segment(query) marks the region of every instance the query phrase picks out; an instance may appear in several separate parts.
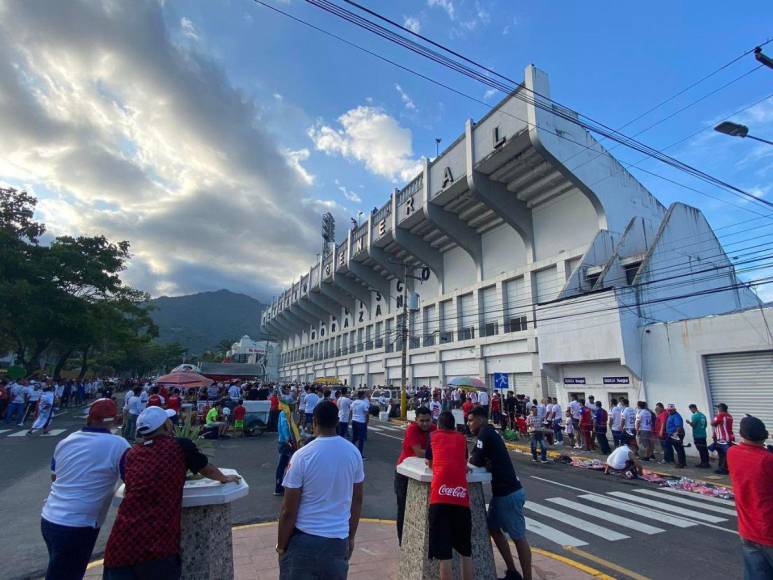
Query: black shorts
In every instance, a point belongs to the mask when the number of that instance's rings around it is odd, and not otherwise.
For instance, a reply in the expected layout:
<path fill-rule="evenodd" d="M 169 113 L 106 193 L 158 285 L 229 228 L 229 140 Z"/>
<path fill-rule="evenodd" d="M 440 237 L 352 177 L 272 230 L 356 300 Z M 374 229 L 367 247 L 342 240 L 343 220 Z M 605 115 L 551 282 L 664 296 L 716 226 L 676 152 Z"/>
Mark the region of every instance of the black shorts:
<path fill-rule="evenodd" d="M 452 550 L 456 550 L 461 556 L 471 557 L 471 513 L 468 507 L 448 504 L 430 504 L 429 509 L 429 559 L 448 560 L 452 559 Z"/>

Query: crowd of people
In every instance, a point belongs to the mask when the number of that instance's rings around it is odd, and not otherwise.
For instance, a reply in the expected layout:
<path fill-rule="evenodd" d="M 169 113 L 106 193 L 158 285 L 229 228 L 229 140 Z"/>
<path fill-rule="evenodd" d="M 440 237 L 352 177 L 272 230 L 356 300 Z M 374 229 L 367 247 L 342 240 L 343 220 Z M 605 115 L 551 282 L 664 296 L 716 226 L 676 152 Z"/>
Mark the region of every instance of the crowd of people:
<path fill-rule="evenodd" d="M 114 386 L 116 391 L 127 390 L 121 405 L 112 385 L 95 381 L 95 391 L 106 396 L 90 401 L 85 427 L 58 443 L 51 462 L 52 486 L 41 515 L 41 532 L 49 551 L 48 579 L 82 577 L 105 518 L 117 481 L 125 481 L 125 494 L 106 544 L 104 578 L 180 578 L 180 522 L 182 491 L 188 470 L 223 483 L 239 481 L 216 468 L 190 439 L 178 437 L 175 428 L 184 405 L 203 410 L 205 431 L 219 437 L 239 427 L 244 400 L 270 401 L 270 423 L 278 435 L 278 458 L 274 494 L 283 496 L 276 545 L 282 579 L 346 578 L 362 509 L 364 479 L 364 449 L 370 417 L 381 408 L 370 403 L 368 390 L 349 391 L 347 387 L 309 384 L 277 385 L 231 381 L 188 393 L 139 380 Z M 609 453 L 607 470 L 636 475 L 643 461 L 652 460 L 659 442 L 663 458 L 684 466 L 684 425 L 691 427 L 702 465 L 707 466 L 709 450 L 719 453 L 721 470 L 729 470 L 735 486 L 744 557 L 749 569 L 773 571 L 769 559 L 773 498 L 768 484 L 773 476 L 773 456 L 763 445 L 768 435 L 760 419 L 745 416 L 740 425 L 740 444 L 735 443 L 732 417 L 723 403 L 710 422 L 693 404 L 685 421 L 674 406 L 657 404 L 652 412 L 642 401 L 633 408 L 625 398 L 616 402 L 608 413 L 600 402 L 573 397 L 565 412 L 554 398 L 540 401 L 509 393 L 504 397 L 482 391 L 416 389 L 412 396 L 415 419 L 407 426 L 397 466 L 408 457 L 424 458 L 433 471 L 428 509 L 429 533 L 428 557 L 439 561 L 441 578 L 452 578 L 452 552 L 459 553 L 462 578 L 472 579 L 471 514 L 467 480 L 468 464 L 490 470 L 492 495 L 486 508 L 488 532 L 507 567 L 505 579 L 532 578 L 531 551 L 526 535 L 524 511 L 526 495 L 500 431 L 521 428 L 530 438 L 534 461 L 545 460 L 546 447 L 561 444 Z M 403 540 L 408 478 L 394 471 L 398 543 Z M 53 385 L 45 381 L 38 390 L 51 393 L 52 406 L 61 404 Z M 11 395 L 31 385 L 16 383 L 3 386 Z M 123 421 L 123 436 L 114 435 L 111 428 Z M 457 408 L 463 412 L 463 426 L 458 425 Z M 714 442 L 706 445 L 710 426 Z"/>

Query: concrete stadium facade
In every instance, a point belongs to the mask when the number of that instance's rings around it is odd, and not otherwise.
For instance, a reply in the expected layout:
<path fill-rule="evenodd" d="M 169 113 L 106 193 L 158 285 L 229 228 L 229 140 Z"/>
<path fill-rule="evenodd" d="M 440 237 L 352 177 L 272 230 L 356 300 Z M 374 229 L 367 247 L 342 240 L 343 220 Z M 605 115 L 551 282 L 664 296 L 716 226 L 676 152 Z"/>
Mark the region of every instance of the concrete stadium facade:
<path fill-rule="evenodd" d="M 547 75 L 530 65 L 522 86 L 476 123 L 468 119 L 463 133 L 435 161 L 426 161 L 422 173 L 400 190 L 358 227 L 273 302 L 263 313 L 262 326 L 281 344 L 280 379 L 293 382 L 335 376 L 353 386 L 400 385 L 402 299 L 404 264 L 410 264 L 409 290 L 419 296 L 419 308 L 408 310 L 408 384 L 440 386 L 456 376 L 477 375 L 492 383 L 495 374 L 506 375 L 510 389 L 533 396 L 557 395 L 564 399 L 571 392 L 582 392 L 606 401 L 610 393 L 626 394 L 634 401 L 641 390 L 641 339 L 644 326 L 653 322 L 732 312 L 760 304 L 753 291 L 736 282 L 734 269 L 700 210 L 678 203 L 666 208 L 584 129 L 556 113 L 575 115 L 572 111 L 536 107 L 531 100 L 551 95 Z M 708 291 L 701 295 L 684 296 L 696 288 Z"/>

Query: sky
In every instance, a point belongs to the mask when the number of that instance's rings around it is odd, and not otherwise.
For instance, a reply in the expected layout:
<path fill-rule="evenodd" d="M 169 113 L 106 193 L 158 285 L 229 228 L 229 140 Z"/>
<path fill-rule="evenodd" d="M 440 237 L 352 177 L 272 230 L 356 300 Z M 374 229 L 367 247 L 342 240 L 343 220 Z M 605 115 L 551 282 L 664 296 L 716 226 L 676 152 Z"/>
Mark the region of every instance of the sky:
<path fill-rule="evenodd" d="M 463 132 L 465 120 L 482 118 L 488 107 L 429 82 L 249 0 L 0 0 L 0 184 L 25 189 L 38 197 L 37 217 L 47 224 L 48 235 L 104 234 L 113 240 L 130 240 L 133 256 L 123 280 L 153 295 L 176 295 L 225 288 L 268 300 L 310 267 L 321 247 L 320 222 L 324 210 L 335 214 L 340 240 L 352 218 L 386 202 L 390 192 L 416 175 L 424 157 L 434 158 L 436 137 L 444 147 Z M 735 4 L 711 0 L 698 3 L 650 2 L 516 2 L 504 0 L 360 0 L 364 5 L 513 79 L 521 81 L 530 62 L 549 73 L 552 99 L 660 149 L 759 197 L 773 201 L 773 146 L 718 134 L 710 128 L 725 118 L 749 125 L 751 134 L 773 140 L 773 72 L 746 56 L 633 123 L 628 123 L 773 35 L 773 22 L 757 10 L 739 10 Z M 604 145 L 666 205 L 678 200 L 702 209 L 732 256 L 773 237 L 770 209 L 700 181 L 610 142 Z M 302 0 L 263 0 L 268 4 L 492 105 L 505 96 L 336 19 Z M 750 280 L 772 272 L 756 269 L 743 274 Z"/>

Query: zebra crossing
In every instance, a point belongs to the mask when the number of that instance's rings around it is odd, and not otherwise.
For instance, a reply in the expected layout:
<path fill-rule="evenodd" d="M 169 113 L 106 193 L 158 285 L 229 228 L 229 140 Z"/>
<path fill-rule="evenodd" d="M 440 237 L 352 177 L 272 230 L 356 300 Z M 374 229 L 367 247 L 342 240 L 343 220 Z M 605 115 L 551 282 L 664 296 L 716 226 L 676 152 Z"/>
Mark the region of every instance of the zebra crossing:
<path fill-rule="evenodd" d="M 665 533 L 671 528 L 687 528 L 702 525 L 706 525 L 735 534 L 732 524 L 736 514 L 733 500 L 709 497 L 681 490 L 634 488 L 630 491 L 608 491 L 604 493 L 581 493 L 579 489 L 573 488 L 578 492 L 572 497 L 561 496 L 549 497 L 539 501 L 527 501 L 525 505 L 526 527 L 528 532 L 562 546 L 582 547 L 600 539 L 609 542 L 616 542 Z"/>
<path fill-rule="evenodd" d="M 0 429 L 0 438 L 21 437 L 26 437 L 29 427 L 18 429 Z M 67 429 L 63 429 L 51 429 L 46 435 L 41 432 L 37 432 L 34 436 L 49 437 L 56 437 L 61 435 L 67 431 Z"/>

